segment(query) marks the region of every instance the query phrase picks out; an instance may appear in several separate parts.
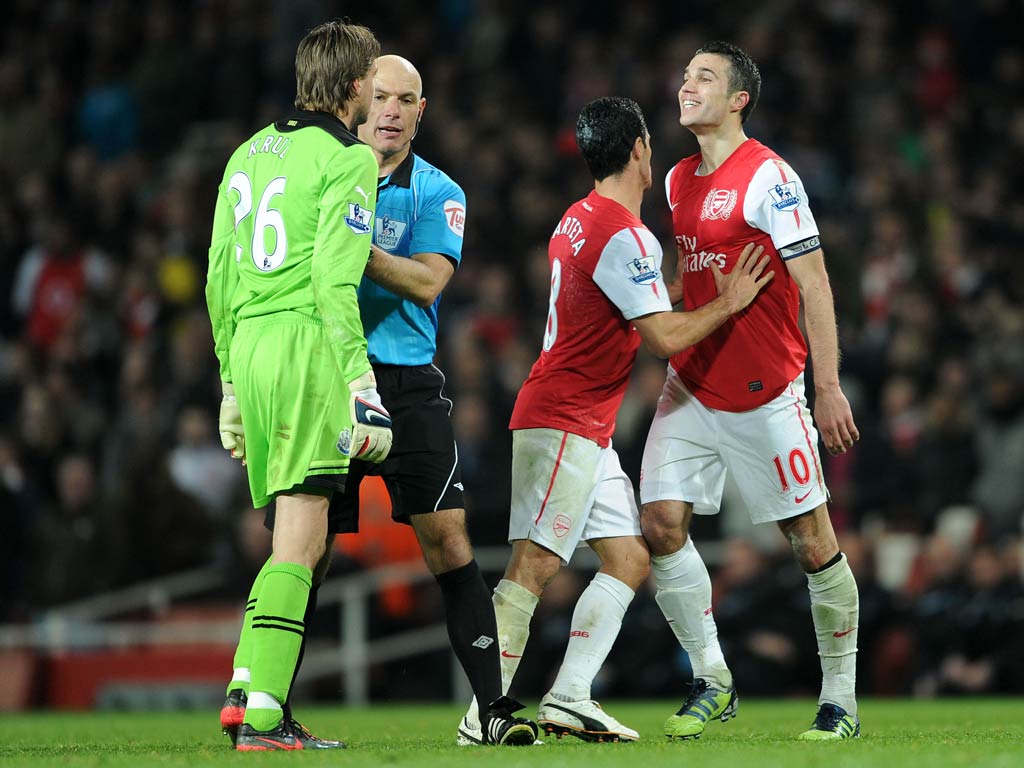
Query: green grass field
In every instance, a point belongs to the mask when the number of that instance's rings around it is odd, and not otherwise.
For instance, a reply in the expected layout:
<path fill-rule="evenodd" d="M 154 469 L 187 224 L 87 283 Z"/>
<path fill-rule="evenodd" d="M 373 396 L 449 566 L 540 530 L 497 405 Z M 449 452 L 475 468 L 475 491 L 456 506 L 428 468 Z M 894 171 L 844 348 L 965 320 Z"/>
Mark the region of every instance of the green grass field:
<path fill-rule="evenodd" d="M 311 730 L 326 737 L 343 737 L 351 746 L 345 753 L 234 753 L 216 727 L 217 712 L 143 715 L 134 713 L 26 714 L 0 716 L 0 765 L 9 768 L 20 766 L 183 766 L 267 765 L 356 766 L 402 765 L 453 768 L 476 766 L 583 766 L 587 768 L 659 766 L 719 766 L 729 768 L 784 766 L 915 768 L 1024 766 L 1024 699 L 931 701 L 871 700 L 861 703 L 862 738 L 844 743 L 810 744 L 793 741 L 814 715 L 814 701 L 744 700 L 735 721 L 711 724 L 700 742 L 666 742 L 659 726 L 676 702 L 611 702 L 608 707 L 619 719 L 641 731 L 641 742 L 629 744 L 587 744 L 568 737 L 560 741 L 549 737 L 545 745 L 531 748 L 461 748 L 454 746 L 454 731 L 462 711 L 453 706 L 379 706 L 359 710 L 307 707 L 300 711 Z"/>

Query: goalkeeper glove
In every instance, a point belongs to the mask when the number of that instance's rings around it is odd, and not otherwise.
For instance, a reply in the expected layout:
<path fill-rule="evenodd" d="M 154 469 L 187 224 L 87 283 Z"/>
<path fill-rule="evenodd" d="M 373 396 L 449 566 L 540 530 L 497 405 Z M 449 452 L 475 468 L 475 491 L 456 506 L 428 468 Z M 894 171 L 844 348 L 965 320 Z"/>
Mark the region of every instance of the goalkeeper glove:
<path fill-rule="evenodd" d="M 347 435 L 343 434 L 338 444 L 339 451 L 351 458 L 380 463 L 386 459 L 392 444 L 392 421 L 390 415 L 382 404 L 376 388 L 374 372 L 370 371 L 348 384 L 351 393 L 349 407 L 352 424 L 351 433 Z"/>
<path fill-rule="evenodd" d="M 244 445 L 244 433 L 240 411 L 234 392 L 233 384 L 228 382 L 222 382 L 222 390 L 223 394 L 219 417 L 219 429 L 222 446 L 231 453 L 232 458 L 244 460 L 245 456 Z"/>

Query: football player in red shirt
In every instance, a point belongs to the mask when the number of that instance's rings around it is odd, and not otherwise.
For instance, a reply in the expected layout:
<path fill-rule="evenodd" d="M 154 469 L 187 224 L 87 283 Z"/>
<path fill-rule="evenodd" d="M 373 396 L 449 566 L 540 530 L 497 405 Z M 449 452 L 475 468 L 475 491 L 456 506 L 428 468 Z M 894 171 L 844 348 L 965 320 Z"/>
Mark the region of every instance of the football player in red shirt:
<path fill-rule="evenodd" d="M 858 595 L 855 579 L 837 543 L 826 505 L 828 498 L 817 447 L 816 424 L 831 455 L 845 452 L 860 437 L 838 377 L 838 346 L 833 300 L 816 226 L 801 179 L 776 153 L 744 133 L 743 124 L 757 101 L 761 78 L 755 63 L 735 45 L 717 42 L 703 46 L 688 64 L 679 93 L 680 123 L 697 137 L 701 152 L 679 162 L 667 175 L 666 188 L 678 250 L 680 281 L 672 284 L 674 302 L 681 295 L 688 311 L 701 307 L 716 296 L 714 270 L 731 268 L 748 242 L 758 243 L 769 254 L 777 277 L 752 304 L 695 345 L 674 355 L 645 450 L 641 477 L 642 525 L 658 587 L 657 600 L 692 663 L 695 681 L 689 697 L 664 726 L 668 737 L 698 738 L 710 719 L 728 720 L 736 709 L 736 688 L 722 654 L 711 609 L 711 585 L 707 570 L 687 533 L 692 515 L 718 513 L 727 471 L 732 473 L 753 522 L 777 522 L 807 575 L 823 677 L 817 717 L 800 739 L 839 739 L 859 735 L 855 689 Z M 807 348 L 797 322 L 801 297 L 814 369 L 815 407 L 812 421 L 803 387 Z"/>

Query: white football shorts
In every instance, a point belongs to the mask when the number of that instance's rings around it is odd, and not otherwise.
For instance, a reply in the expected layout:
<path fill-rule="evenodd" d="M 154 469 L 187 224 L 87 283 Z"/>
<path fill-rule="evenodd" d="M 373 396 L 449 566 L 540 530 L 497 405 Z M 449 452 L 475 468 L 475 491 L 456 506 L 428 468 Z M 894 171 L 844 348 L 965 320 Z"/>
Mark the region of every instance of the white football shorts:
<path fill-rule="evenodd" d="M 512 493 L 509 532 L 509 541 L 528 539 L 555 553 L 567 564 L 574 550 L 593 539 L 641 535 L 638 510 L 632 484 L 622 469 L 617 455 L 611 445 L 603 449 L 594 441 L 562 430 L 536 428 L 513 430 Z"/>
<path fill-rule="evenodd" d="M 720 507 L 727 472 L 731 472 L 754 524 L 786 519 L 812 510 L 828 500 L 817 444 L 819 438 L 807 405 L 802 372 L 775 400 L 752 410 L 738 413 L 707 408 L 686 387 L 671 365 L 645 447 L 640 480 L 641 503 L 665 500 L 692 502 L 695 514 L 716 514 Z"/>

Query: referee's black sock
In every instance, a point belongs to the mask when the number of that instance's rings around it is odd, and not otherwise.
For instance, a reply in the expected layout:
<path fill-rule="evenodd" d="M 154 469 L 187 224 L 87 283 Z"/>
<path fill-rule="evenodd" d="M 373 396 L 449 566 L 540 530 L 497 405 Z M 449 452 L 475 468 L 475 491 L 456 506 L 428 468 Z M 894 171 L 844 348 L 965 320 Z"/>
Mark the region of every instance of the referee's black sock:
<path fill-rule="evenodd" d="M 435 576 L 444 596 L 447 628 L 452 647 L 466 674 L 482 711 L 486 713 L 488 704 L 502 696 L 499 649 L 495 616 L 491 594 L 474 559 L 464 566 Z"/>
<path fill-rule="evenodd" d="M 307 603 L 303 617 L 303 624 L 305 628 L 298 654 L 287 699 L 283 706 L 285 720 L 292 717 L 290 701 L 299 670 L 302 663 L 313 616 L 316 610 L 319 584 L 310 587 Z"/>

